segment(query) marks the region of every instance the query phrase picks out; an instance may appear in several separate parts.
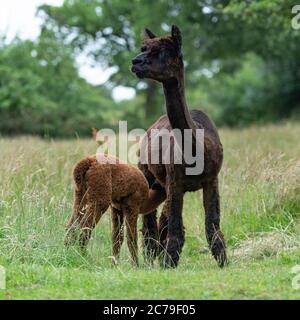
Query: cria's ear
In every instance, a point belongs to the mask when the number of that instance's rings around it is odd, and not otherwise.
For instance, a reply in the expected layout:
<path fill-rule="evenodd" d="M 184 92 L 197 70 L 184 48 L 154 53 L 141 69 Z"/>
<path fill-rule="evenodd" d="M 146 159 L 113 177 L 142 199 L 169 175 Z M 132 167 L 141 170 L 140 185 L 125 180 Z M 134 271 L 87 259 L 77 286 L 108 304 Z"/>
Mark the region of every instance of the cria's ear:
<path fill-rule="evenodd" d="M 146 29 L 143 29 L 142 34 L 142 40 L 151 39 L 155 38 L 156 37 L 154 33 L 152 33 L 148 28 L 144 28 Z"/>
<path fill-rule="evenodd" d="M 182 38 L 180 29 L 175 25 L 172 25 L 171 34 L 173 40 L 177 46 L 179 51 L 180 52 L 182 44 Z"/>

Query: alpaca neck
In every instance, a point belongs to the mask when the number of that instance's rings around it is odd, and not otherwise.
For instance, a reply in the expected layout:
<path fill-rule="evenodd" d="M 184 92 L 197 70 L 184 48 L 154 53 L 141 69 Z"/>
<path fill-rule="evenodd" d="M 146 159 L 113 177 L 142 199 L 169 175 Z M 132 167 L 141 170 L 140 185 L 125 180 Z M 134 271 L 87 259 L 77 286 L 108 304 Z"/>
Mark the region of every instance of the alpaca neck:
<path fill-rule="evenodd" d="M 182 130 L 187 129 L 195 129 L 195 125 L 188 110 L 185 98 L 184 89 L 184 77 L 182 71 L 182 75 L 163 82 L 164 94 L 165 96 L 167 113 L 172 129 L 178 129 Z"/>

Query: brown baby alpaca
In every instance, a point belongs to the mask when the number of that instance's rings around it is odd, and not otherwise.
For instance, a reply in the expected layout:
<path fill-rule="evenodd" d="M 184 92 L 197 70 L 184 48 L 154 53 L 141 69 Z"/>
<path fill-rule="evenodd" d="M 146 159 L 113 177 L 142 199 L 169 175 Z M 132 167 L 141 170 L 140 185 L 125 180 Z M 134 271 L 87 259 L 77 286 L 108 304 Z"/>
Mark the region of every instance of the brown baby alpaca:
<path fill-rule="evenodd" d="M 137 222 L 138 214 L 147 203 L 149 190 L 148 183 L 142 173 L 137 167 L 127 164 L 112 156 L 103 154 L 97 154 L 97 156 L 90 156 L 78 162 L 75 167 L 73 172 L 73 176 L 75 184 L 73 214 L 67 224 L 65 245 L 72 245 L 78 240 L 81 247 L 85 248 L 91 236 L 92 231 L 106 210 L 111 206 L 112 222 L 113 227 L 112 238 L 112 249 L 115 262 L 118 259 L 124 236 L 123 229 L 123 223 L 125 218 L 128 247 L 134 264 L 138 265 L 137 249 Z"/>

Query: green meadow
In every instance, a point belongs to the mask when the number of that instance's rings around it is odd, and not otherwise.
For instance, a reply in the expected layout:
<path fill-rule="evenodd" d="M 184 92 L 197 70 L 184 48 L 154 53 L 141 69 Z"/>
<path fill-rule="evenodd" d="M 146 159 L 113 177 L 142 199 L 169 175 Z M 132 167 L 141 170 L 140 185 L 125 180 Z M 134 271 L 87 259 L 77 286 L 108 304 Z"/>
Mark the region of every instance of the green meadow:
<path fill-rule="evenodd" d="M 86 254 L 75 248 L 66 250 L 63 244 L 64 226 L 72 208 L 72 168 L 76 161 L 89 154 L 95 153 L 97 147 L 93 141 L 80 139 L 66 140 L 44 140 L 32 137 L 0 138 L 0 264 L 6 268 L 6 290 L 0 290 L 0 299 L 282 299 L 300 299 L 300 289 L 295 288 L 295 275 L 291 269 L 300 263 L 300 150 L 299 146 L 300 124 L 290 122 L 279 125 L 255 126 L 244 129 L 221 129 L 220 133 L 225 152 L 224 164 L 220 176 L 220 183 L 222 218 L 222 228 L 227 241 L 230 265 L 220 270 L 208 251 L 204 230 L 204 217 L 201 192 L 186 194 L 184 208 L 184 222 L 186 230 L 186 241 L 178 268 L 174 270 L 162 270 L 157 263 L 151 267 L 143 261 L 141 244 L 139 252 L 141 261 L 139 269 L 131 267 L 128 251 L 124 242 L 119 266 L 111 266 L 111 225 L 109 211 L 102 219 L 94 232 Z"/>

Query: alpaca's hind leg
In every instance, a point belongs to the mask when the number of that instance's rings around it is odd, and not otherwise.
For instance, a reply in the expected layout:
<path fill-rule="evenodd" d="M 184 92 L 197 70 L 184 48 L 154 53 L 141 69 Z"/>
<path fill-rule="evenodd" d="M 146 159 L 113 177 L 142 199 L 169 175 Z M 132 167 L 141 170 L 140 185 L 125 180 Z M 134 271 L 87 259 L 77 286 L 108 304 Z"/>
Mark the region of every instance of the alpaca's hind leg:
<path fill-rule="evenodd" d="M 144 259 L 150 263 L 152 263 L 155 258 L 157 254 L 158 240 L 157 214 L 157 210 L 154 211 L 146 215 L 142 216 L 142 224 L 143 246 L 144 250 L 143 253 L 144 255 Z"/>
<path fill-rule="evenodd" d="M 203 186 L 203 199 L 205 211 L 205 219 L 206 235 L 209 246 L 211 250 L 212 254 L 217 261 L 219 266 L 222 267 L 227 263 L 226 248 L 225 242 L 223 234 L 220 229 L 220 206 L 218 186 L 218 181 L 216 178 L 214 181 L 207 183 Z"/>
<path fill-rule="evenodd" d="M 181 189 L 174 185 L 169 185 L 167 194 L 168 193 L 166 205 L 166 209 L 168 220 L 168 232 L 166 242 L 166 248 L 164 257 L 163 262 L 163 267 L 176 267 L 178 264 L 183 245 L 184 245 L 185 236 L 182 216 L 183 202 L 183 198 L 184 194 Z"/>
<path fill-rule="evenodd" d="M 123 224 L 124 220 L 123 212 L 113 207 L 112 207 L 111 211 L 112 221 L 113 232 L 112 233 L 112 247 L 113 259 L 113 263 L 116 264 L 118 259 L 119 259 L 120 251 L 124 238 L 124 228 Z"/>
<path fill-rule="evenodd" d="M 167 203 L 166 201 L 163 207 L 161 215 L 159 219 L 159 224 L 158 228 L 159 236 L 159 244 L 158 253 L 160 256 L 162 252 L 164 252 L 166 244 L 168 232 L 168 224 L 167 207 Z"/>
<path fill-rule="evenodd" d="M 126 208 L 124 210 L 126 225 L 126 230 L 127 244 L 131 255 L 132 263 L 136 266 L 138 266 L 138 253 L 137 232 L 137 228 L 138 210 L 134 208 Z"/>
<path fill-rule="evenodd" d="M 166 216 L 162 213 L 160 217 L 159 223 L 159 227 L 157 227 L 156 211 L 152 211 L 155 209 L 166 199 L 166 195 L 165 190 L 161 187 L 158 189 L 153 189 L 153 184 L 149 192 L 149 197 L 146 205 L 141 208 L 141 213 L 145 214 L 143 217 L 143 230 L 142 228 L 144 243 L 144 255 L 147 260 L 152 263 L 154 259 L 161 251 L 167 232 L 167 225 L 166 227 L 167 220 Z M 152 212 L 148 214 L 150 207 Z"/>
<path fill-rule="evenodd" d="M 143 245 L 143 249 L 144 259 L 149 262 L 152 263 L 157 253 L 158 241 L 158 237 L 157 214 L 157 210 L 153 210 L 153 211 L 147 214 L 142 216 L 142 225 Z M 138 166 L 143 173 L 148 182 L 150 188 L 155 182 L 155 178 L 148 168 L 147 164 L 143 164 L 139 163 Z"/>

